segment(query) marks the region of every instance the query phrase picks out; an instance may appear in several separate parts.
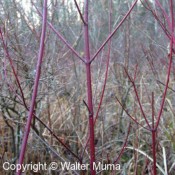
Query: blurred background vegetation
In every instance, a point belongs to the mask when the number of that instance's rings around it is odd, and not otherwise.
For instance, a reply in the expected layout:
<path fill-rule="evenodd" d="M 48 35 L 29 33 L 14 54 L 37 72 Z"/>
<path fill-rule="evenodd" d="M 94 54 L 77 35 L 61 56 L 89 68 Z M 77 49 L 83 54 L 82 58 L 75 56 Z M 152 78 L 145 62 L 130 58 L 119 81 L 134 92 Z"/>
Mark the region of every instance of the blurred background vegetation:
<path fill-rule="evenodd" d="M 102 105 L 95 128 L 96 160 L 104 163 L 111 162 L 116 160 L 126 139 L 128 132 L 130 126 L 130 132 L 128 136 L 127 145 L 119 162 L 122 168 L 120 172 L 115 172 L 115 174 L 137 175 L 146 174 L 151 174 L 152 161 L 151 144 L 151 133 L 133 122 L 119 104 L 115 97 L 119 99 L 127 111 L 143 125 L 147 126 L 139 109 L 139 108 L 132 85 L 125 73 L 123 67 L 125 67 L 133 78 L 135 66 L 138 65 L 136 83 L 138 92 L 145 112 L 150 123 L 151 123 L 151 102 L 150 104 L 151 93 L 154 92 L 155 98 L 155 115 L 159 111 L 165 82 L 168 63 L 169 45 L 169 40 L 152 14 L 146 7 L 146 3 L 139 2 L 130 15 L 112 39 L 109 71 L 105 94 Z M 87 109 L 83 102 L 86 98 L 86 82 L 85 67 L 83 63 L 75 57 L 72 53 L 57 37 L 48 26 L 45 44 L 45 51 L 37 100 L 35 107 L 35 114 L 56 133 L 57 136 L 75 153 L 80 155 L 82 152 L 88 137 L 88 116 Z M 10 0 L 2 0 L 0 3 L 0 26 L 11 57 L 22 87 L 27 105 L 29 106 L 34 81 L 35 71 L 41 31 L 41 19 L 36 10 L 30 1 Z M 1 165 L 7 161 L 15 163 L 18 159 L 23 132 L 27 115 L 27 111 L 20 100 L 21 94 L 14 77 L 8 60 L 5 55 L 1 41 L 0 54 L 0 156 Z M 164 171 L 167 164 L 168 174 L 175 175 L 175 96 L 175 69 L 173 60 L 173 66 L 170 79 L 169 87 L 163 113 L 157 133 L 157 162 Z M 73 0 L 50 0 L 48 3 L 48 20 L 82 56 L 84 55 L 83 48 L 83 37 L 82 24 Z M 74 162 L 77 161 L 36 119 L 33 119 L 25 159 L 25 163 L 35 162 L 68 161 Z M 89 11 L 90 47 L 91 55 L 93 55 L 109 34 L 108 28 L 109 16 L 109 4 L 108 0 L 102 0 L 94 1 L 90 0 Z M 105 75 L 108 48 L 106 46 L 98 56 L 92 65 L 92 75 L 93 93 L 94 113 L 96 113 L 100 98 L 104 81 Z M 112 29 L 114 29 L 129 9 L 133 1 L 113 0 L 112 13 Z M 159 8 L 157 8 L 153 2 L 150 2 L 151 7 L 156 10 L 158 15 L 164 24 L 167 25 Z M 42 174 L 73 174 L 73 172 L 51 171 L 39 172 Z M 89 152 L 87 147 L 83 157 L 83 163 L 89 163 Z M 33 4 L 42 12 L 42 1 L 33 0 Z M 160 0 L 165 10 L 169 13 L 168 0 Z M 2 174 L 14 174 L 14 172 L 0 170 Z M 78 1 L 78 2 L 83 12 L 83 2 Z M 101 172 L 101 174 L 109 174 L 112 172 Z M 162 173 L 158 167 L 158 175 Z M 35 174 L 32 171 L 25 174 Z"/>

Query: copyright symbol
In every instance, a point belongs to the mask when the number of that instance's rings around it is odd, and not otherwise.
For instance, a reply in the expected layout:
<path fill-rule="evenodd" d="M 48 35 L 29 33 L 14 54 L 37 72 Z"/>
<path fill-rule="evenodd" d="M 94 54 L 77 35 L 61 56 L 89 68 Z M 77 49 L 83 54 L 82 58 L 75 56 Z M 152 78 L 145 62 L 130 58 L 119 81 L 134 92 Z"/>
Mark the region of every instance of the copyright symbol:
<path fill-rule="evenodd" d="M 57 170 L 58 166 L 57 162 L 51 162 L 49 166 L 50 169 L 53 170 Z"/>

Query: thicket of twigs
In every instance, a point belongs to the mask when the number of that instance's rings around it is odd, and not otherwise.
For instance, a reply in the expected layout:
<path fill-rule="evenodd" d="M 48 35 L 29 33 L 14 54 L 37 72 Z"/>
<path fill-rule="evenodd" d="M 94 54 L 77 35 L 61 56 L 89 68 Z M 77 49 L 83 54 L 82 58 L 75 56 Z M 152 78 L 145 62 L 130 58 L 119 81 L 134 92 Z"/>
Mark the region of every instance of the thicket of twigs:
<path fill-rule="evenodd" d="M 116 163 L 121 165 L 121 171 L 103 171 L 98 174 L 122 174 L 133 175 L 155 174 L 171 175 L 175 174 L 175 66 L 174 61 L 175 45 L 174 26 L 175 2 L 171 0 L 159 0 L 125 1 L 103 0 L 95 1 L 57 0 L 47 2 L 47 10 L 44 6 L 45 1 L 31 1 L 1 0 L 0 5 L 0 71 L 0 148 L 1 166 L 4 162 L 17 163 L 31 163 L 70 162 L 91 163 L 95 160 L 104 164 Z M 54 171 L 39 171 L 40 174 L 91 174 L 97 174 L 90 168 L 88 172 L 70 171 L 64 171 L 60 170 Z M 29 137 L 27 139 L 25 125 L 31 113 L 32 118 Z M 14 174 L 16 171 L 6 171 L 1 168 L 1 174 Z M 38 87 L 36 99 L 34 97 L 34 92 L 38 82 Z M 43 27 L 46 27 L 45 36 L 42 41 Z M 27 146 L 25 150 L 25 137 L 27 141 Z M 37 62 L 43 58 L 41 65 Z M 42 68 L 40 77 L 36 78 Z M 33 101 L 33 110 L 30 108 Z M 25 153 L 24 160 L 21 155 Z M 25 174 L 34 173 L 29 171 Z M 92 89 L 92 93 L 88 90 Z"/>

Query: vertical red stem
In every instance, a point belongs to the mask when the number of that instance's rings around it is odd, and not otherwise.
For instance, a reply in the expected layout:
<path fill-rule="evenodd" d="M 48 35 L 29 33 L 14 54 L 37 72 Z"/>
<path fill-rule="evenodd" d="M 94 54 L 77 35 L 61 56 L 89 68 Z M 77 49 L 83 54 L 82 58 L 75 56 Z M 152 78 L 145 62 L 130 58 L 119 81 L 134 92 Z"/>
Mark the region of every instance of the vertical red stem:
<path fill-rule="evenodd" d="M 156 129 L 153 127 L 155 127 L 154 124 L 154 94 L 152 91 L 152 131 L 151 129 L 152 137 L 152 147 L 153 161 L 153 174 L 156 175 L 157 174 L 156 165 Z"/>
<path fill-rule="evenodd" d="M 40 42 L 40 45 L 38 59 L 36 70 L 36 73 L 34 87 L 32 97 L 30 108 L 26 125 L 25 130 L 25 131 L 22 143 L 20 155 L 19 160 L 19 164 L 22 165 L 23 163 L 25 153 L 27 144 L 27 142 L 30 130 L 32 118 L 33 117 L 33 113 L 35 104 L 39 82 L 41 67 L 42 60 L 44 52 L 44 44 L 46 29 L 47 10 L 47 0 L 44 0 L 43 13 L 42 30 Z M 17 175 L 19 175 L 21 174 L 21 170 L 18 170 Z"/>
<path fill-rule="evenodd" d="M 152 131 L 152 147 L 153 161 L 153 174 L 156 175 L 157 174 L 156 165 L 156 131 L 154 128 Z"/>
<path fill-rule="evenodd" d="M 160 120 L 163 110 L 163 108 L 165 101 L 168 88 L 170 77 L 172 64 L 173 62 L 172 58 L 173 54 L 174 34 L 174 23 L 173 8 L 173 2 L 174 1 L 170 0 L 170 4 L 171 18 L 172 22 L 171 20 L 171 35 L 170 48 L 169 61 L 169 65 L 167 74 L 167 78 L 165 86 L 165 88 L 161 104 L 160 110 L 158 116 L 157 122 L 155 127 L 156 129 L 159 125 Z"/>
<path fill-rule="evenodd" d="M 109 65 L 110 60 L 111 48 L 111 44 L 112 40 L 113 39 L 109 40 L 108 47 L 107 59 L 106 66 L 105 77 L 102 91 L 101 95 L 100 100 L 97 111 L 95 116 L 95 120 L 94 120 L 95 122 L 95 124 L 98 117 L 98 115 L 100 111 L 103 100 L 104 94 L 106 87 L 108 75 Z M 110 0 L 109 3 L 110 12 L 109 13 L 109 21 L 108 25 L 109 27 L 108 26 L 109 30 L 109 35 L 111 32 L 111 23 L 112 7 L 112 0 Z"/>
<path fill-rule="evenodd" d="M 88 21 L 88 0 L 85 0 L 84 15 L 85 24 L 84 25 L 84 50 L 86 62 L 86 69 L 87 87 L 88 104 L 89 112 L 89 123 L 90 141 L 90 167 L 91 175 L 95 175 L 96 173 L 94 169 L 93 168 L 93 164 L 95 161 L 95 152 L 94 135 L 94 127 L 93 110 L 92 93 L 91 73 L 90 53 L 89 44 L 89 38 Z"/>
<path fill-rule="evenodd" d="M 152 105 L 152 129 L 154 129 L 154 92 L 152 92 L 152 103 L 151 101 Z"/>
<path fill-rule="evenodd" d="M 156 126 L 154 126 L 154 94 L 152 94 L 152 145 L 153 161 L 153 174 L 155 175 L 157 174 L 156 165 L 156 131 L 159 125 L 160 119 L 162 114 L 163 108 L 165 101 L 167 91 L 170 77 L 172 62 L 173 48 L 174 32 L 174 23 L 173 6 L 173 2 L 174 1 L 170 0 L 170 4 L 171 20 L 172 20 L 171 23 L 171 40 L 170 47 L 169 64 L 167 76 L 167 79 L 164 92 L 162 101 L 160 110 L 158 116 L 157 123 L 156 121 Z"/>

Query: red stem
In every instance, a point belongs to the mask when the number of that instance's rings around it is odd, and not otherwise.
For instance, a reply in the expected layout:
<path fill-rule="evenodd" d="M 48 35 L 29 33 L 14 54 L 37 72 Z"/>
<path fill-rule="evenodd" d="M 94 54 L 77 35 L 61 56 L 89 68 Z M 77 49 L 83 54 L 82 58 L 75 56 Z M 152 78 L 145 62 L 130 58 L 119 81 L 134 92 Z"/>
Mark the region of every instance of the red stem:
<path fill-rule="evenodd" d="M 99 112 L 102 104 L 105 90 L 108 76 L 109 63 L 110 59 L 111 49 L 111 39 L 108 44 L 108 51 L 107 58 L 106 67 L 105 78 L 104 82 L 101 96 L 97 111 L 95 117 L 95 124 L 98 117 Z M 110 6 L 109 21 L 109 33 L 111 33 L 111 21 L 112 7 L 112 1 L 110 1 Z"/>
<path fill-rule="evenodd" d="M 142 115 L 144 118 L 149 128 L 151 128 L 151 127 L 148 120 L 142 107 L 142 106 L 137 90 L 137 88 L 136 88 L 134 80 L 131 78 L 127 70 L 124 68 L 125 72 L 126 72 L 127 76 L 132 84 L 134 88 L 134 90 L 137 100 L 139 104 L 139 105 Z"/>
<path fill-rule="evenodd" d="M 94 55 L 90 61 L 91 64 L 97 56 L 104 47 L 108 42 L 109 41 L 111 41 L 111 37 L 112 38 L 115 33 L 123 23 L 131 12 L 135 5 L 136 5 L 137 1 L 138 0 L 136 0 L 130 9 L 124 17 L 119 24 L 115 29 L 108 37 L 106 40 Z M 104 83 L 101 97 L 100 102 L 98 106 L 98 108 L 96 114 L 94 123 L 95 123 L 98 117 L 98 114 L 100 110 L 103 99 L 105 89 L 106 85 L 107 78 L 108 74 L 109 61 L 110 57 L 110 48 L 108 52 L 108 57 L 107 61 L 106 70 Z M 83 156 L 86 148 L 89 141 L 89 136 L 88 139 L 83 150 L 81 157 Z M 111 23 L 111 12 L 109 18 L 109 23 Z M 110 25 L 109 31 L 111 32 L 111 27 Z M 109 43 L 109 47 L 111 47 L 110 44 L 111 46 L 111 42 Z M 112 2 L 110 5 L 111 7 Z M 89 63 L 88 61 L 85 62 Z M 132 116 L 131 118 L 133 119 Z M 136 123 L 138 123 L 137 121 Z"/>
<path fill-rule="evenodd" d="M 44 43 L 46 31 L 46 27 L 47 13 L 47 0 L 44 0 L 43 11 L 42 31 L 41 35 L 40 44 L 38 59 L 36 70 L 36 74 L 35 78 L 33 94 L 32 93 L 32 98 L 30 108 L 26 125 L 25 130 L 25 131 L 22 143 L 20 155 L 19 160 L 19 164 L 22 165 L 23 163 L 25 153 L 27 144 L 27 142 L 30 130 L 32 118 L 33 117 L 33 113 L 35 104 L 39 82 L 40 75 L 41 69 L 41 65 L 44 52 Z M 18 170 L 17 173 L 17 175 L 19 175 L 21 174 L 21 170 Z"/>
<path fill-rule="evenodd" d="M 157 175 L 156 162 L 156 130 L 153 129 L 151 132 L 152 132 L 152 147 L 153 161 L 153 174 L 156 175 Z"/>
<path fill-rule="evenodd" d="M 88 20 L 88 1 L 90 0 L 86 0 L 85 2 L 84 11 L 84 19 L 86 24 L 84 24 L 84 50 L 86 61 L 86 69 L 87 87 L 88 104 L 89 114 L 89 125 L 90 143 L 90 167 L 91 175 L 95 175 L 96 173 L 94 169 L 93 168 L 93 164 L 95 161 L 95 152 L 94 135 L 94 126 L 93 111 L 92 92 L 91 75 L 91 69 L 90 56 L 89 41 L 89 37 Z"/>
<path fill-rule="evenodd" d="M 111 47 L 111 39 L 109 42 L 108 49 L 107 60 L 106 65 L 105 78 L 102 91 L 101 95 L 100 100 L 97 111 L 95 116 L 94 123 L 95 124 L 98 117 L 98 115 L 100 111 L 103 100 L 105 90 L 108 76 L 109 63 L 110 59 Z M 110 6 L 109 21 L 109 34 L 111 31 L 111 22 L 112 6 L 112 0 L 110 0 Z M 81 158 L 82 156 L 83 158 L 84 153 L 89 141 L 89 137 L 88 135 L 88 139 L 86 143 L 82 152 Z"/>
<path fill-rule="evenodd" d="M 157 173 L 156 164 L 156 129 L 154 129 L 154 94 L 152 91 L 152 103 L 151 101 L 152 109 L 152 131 L 151 129 L 152 136 L 152 147 L 153 161 L 153 171 L 154 175 L 158 174 Z"/>
<path fill-rule="evenodd" d="M 165 86 L 165 89 L 163 95 L 161 106 L 159 112 L 158 117 L 155 128 L 156 130 L 159 124 L 160 120 L 163 110 L 163 108 L 165 101 L 168 88 L 169 81 L 170 77 L 172 62 L 173 49 L 174 31 L 174 23 L 173 8 L 173 2 L 174 1 L 170 0 L 170 5 L 171 17 L 172 21 L 170 22 L 172 23 L 171 30 L 171 35 L 170 50 L 169 61 L 169 65 L 168 69 L 167 78 Z"/>
<path fill-rule="evenodd" d="M 154 114 L 155 116 L 154 112 L 155 108 L 154 110 L 154 93 L 152 91 L 152 103 L 151 101 L 152 107 L 152 128 L 154 131 Z"/>

